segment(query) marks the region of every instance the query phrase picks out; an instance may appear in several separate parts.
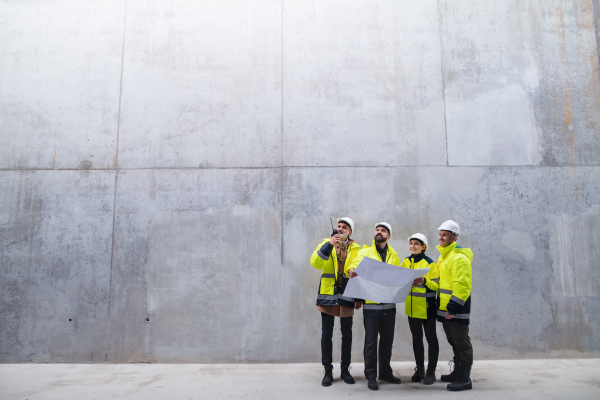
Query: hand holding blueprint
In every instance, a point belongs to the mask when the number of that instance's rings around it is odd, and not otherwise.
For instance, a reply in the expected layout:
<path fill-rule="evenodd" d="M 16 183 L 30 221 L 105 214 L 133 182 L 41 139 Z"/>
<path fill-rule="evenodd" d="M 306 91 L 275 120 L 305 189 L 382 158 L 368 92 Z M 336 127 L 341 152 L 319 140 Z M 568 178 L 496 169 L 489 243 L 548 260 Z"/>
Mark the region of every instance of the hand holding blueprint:
<path fill-rule="evenodd" d="M 385 263 L 370 258 L 364 257 L 356 268 L 357 276 L 350 279 L 344 292 L 344 297 L 358 298 L 380 303 L 403 303 L 410 292 L 414 280 L 425 275 L 429 272 L 429 268 L 415 269 L 408 269 Z"/>

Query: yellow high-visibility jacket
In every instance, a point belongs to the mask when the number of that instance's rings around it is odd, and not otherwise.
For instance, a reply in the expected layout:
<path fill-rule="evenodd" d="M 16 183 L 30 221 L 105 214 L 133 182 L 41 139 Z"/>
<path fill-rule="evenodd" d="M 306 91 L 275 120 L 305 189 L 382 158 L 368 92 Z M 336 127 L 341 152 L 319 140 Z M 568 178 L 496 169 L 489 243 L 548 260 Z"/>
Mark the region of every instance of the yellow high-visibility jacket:
<path fill-rule="evenodd" d="M 382 260 L 376 248 L 375 240 L 374 239 L 371 246 L 364 245 L 360 250 L 350 266 L 349 269 L 355 269 L 363 258 L 366 257 L 380 261 L 400 267 L 400 261 L 397 253 L 389 244 L 387 248 L 386 260 Z M 363 315 L 379 316 L 388 313 L 396 314 L 396 307 L 394 303 L 379 303 L 367 300 L 364 300 Z"/>
<path fill-rule="evenodd" d="M 418 285 L 413 287 L 405 302 L 405 312 L 407 316 L 420 319 L 435 318 L 437 309 L 436 302 L 436 298 L 439 285 L 439 271 L 435 262 L 423 253 L 417 255 L 413 255 L 405 258 L 402 262 L 401 267 L 412 269 L 430 268 L 430 271 L 424 276 L 425 280 L 424 285 Z"/>
<path fill-rule="evenodd" d="M 338 265 L 337 254 L 334 247 L 329 242 L 330 238 L 326 238 L 315 250 L 311 256 L 310 261 L 311 265 L 315 268 L 322 271 L 321 276 L 316 304 L 324 306 L 339 305 L 350 307 L 354 307 L 354 298 L 343 297 L 343 293 L 348 281 L 347 271 L 349 267 L 359 252 L 360 246 L 353 240 L 349 243 L 344 267 L 341 290 L 338 290 L 336 283 L 338 271 Z"/>
<path fill-rule="evenodd" d="M 437 264 L 440 272 L 439 293 L 439 307 L 437 312 L 439 321 L 444 323 L 452 321 L 465 325 L 469 325 L 471 302 L 471 292 L 472 278 L 471 267 L 473 256 L 471 249 L 459 247 L 455 242 L 446 247 L 436 246 L 440 253 Z M 445 319 L 446 311 L 450 314 L 454 315 L 454 319 L 450 320 Z"/>

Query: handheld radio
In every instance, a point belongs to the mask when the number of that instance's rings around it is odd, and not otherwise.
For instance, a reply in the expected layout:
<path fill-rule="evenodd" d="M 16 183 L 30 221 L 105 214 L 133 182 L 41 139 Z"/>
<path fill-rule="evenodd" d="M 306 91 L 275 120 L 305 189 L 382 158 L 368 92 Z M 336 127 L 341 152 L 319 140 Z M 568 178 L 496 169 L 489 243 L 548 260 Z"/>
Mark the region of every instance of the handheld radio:
<path fill-rule="evenodd" d="M 333 223 L 331 218 L 330 216 L 330 220 L 332 228 L 332 232 L 333 232 L 331 236 L 338 234 L 339 234 L 338 230 L 333 227 Z"/>

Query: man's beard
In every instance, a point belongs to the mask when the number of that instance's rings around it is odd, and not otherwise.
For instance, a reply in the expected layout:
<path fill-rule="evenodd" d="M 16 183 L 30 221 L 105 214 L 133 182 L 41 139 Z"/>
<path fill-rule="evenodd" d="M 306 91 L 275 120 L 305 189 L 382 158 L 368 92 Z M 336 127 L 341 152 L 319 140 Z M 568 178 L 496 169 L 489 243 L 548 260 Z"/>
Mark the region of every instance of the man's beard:
<path fill-rule="evenodd" d="M 379 236 L 375 236 L 374 238 L 376 243 L 382 243 L 386 241 L 386 239 L 384 239 L 380 234 Z"/>

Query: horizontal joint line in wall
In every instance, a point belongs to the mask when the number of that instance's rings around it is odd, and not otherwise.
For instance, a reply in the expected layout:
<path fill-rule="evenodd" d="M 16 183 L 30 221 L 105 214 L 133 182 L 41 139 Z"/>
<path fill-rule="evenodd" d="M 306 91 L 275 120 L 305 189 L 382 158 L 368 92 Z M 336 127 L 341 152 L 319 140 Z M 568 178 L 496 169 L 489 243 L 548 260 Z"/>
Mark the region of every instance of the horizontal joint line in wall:
<path fill-rule="evenodd" d="M 295 169 L 308 169 L 327 168 L 331 169 L 340 168 L 419 168 L 427 167 L 432 168 L 505 168 L 557 168 L 590 167 L 600 167 L 600 164 L 576 164 L 554 165 L 530 165 L 526 164 L 522 165 L 454 165 L 434 164 L 432 165 L 402 165 L 364 166 L 358 165 L 336 166 L 297 166 L 293 165 L 261 167 L 200 167 L 148 167 L 120 168 L 92 168 L 88 169 L 74 168 L 30 168 L 24 169 L 0 168 L 0 171 L 7 172 L 13 171 L 17 172 L 30 171 L 125 171 L 148 170 L 238 170 L 242 169 L 247 170 L 249 169 L 266 170 L 270 169 L 277 170 L 284 168 Z"/>

